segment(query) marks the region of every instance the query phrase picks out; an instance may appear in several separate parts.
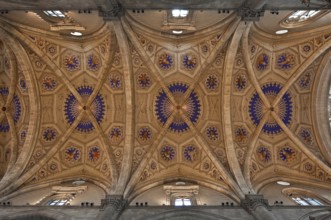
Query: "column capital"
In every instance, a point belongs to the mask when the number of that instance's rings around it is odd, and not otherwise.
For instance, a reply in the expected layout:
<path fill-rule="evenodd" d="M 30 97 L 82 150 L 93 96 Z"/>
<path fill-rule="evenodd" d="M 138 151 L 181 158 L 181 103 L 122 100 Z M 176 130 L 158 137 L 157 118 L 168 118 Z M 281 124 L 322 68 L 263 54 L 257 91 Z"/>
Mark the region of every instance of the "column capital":
<path fill-rule="evenodd" d="M 241 200 L 241 206 L 247 211 L 251 214 L 255 211 L 257 207 L 263 206 L 264 208 L 268 209 L 270 208 L 268 202 L 268 200 L 263 198 L 263 195 L 251 194 L 246 194 L 245 197 L 245 199 Z"/>
<path fill-rule="evenodd" d="M 113 20 L 117 19 L 124 14 L 124 10 L 121 4 L 120 4 L 115 1 L 111 1 L 111 7 L 106 10 L 101 8 L 99 8 L 99 15 L 106 21 Z"/>
<path fill-rule="evenodd" d="M 105 206 L 111 206 L 117 211 L 121 211 L 127 203 L 127 200 L 122 197 L 124 196 L 120 195 L 106 195 L 106 198 L 101 200 L 101 205 L 104 209 Z"/>

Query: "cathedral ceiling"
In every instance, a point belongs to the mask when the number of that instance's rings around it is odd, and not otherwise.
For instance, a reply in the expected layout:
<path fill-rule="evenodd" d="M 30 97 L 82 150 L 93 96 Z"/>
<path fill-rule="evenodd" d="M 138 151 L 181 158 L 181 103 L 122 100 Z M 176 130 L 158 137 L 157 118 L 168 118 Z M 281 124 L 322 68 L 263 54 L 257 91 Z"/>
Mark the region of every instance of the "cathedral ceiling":
<path fill-rule="evenodd" d="M 328 51 L 331 44 L 331 32 L 321 27 L 313 36 L 310 31 L 287 36 L 285 41 L 262 31 L 263 22 L 254 24 L 242 22 L 235 14 L 223 15 L 216 14 L 208 23 L 197 15 L 198 29 L 182 36 L 175 36 L 157 29 L 156 21 L 149 28 L 144 21 L 148 18 L 129 12 L 118 21 L 104 23 L 98 17 L 95 30 L 88 28 L 90 35 L 79 38 L 56 35 L 37 26 L 28 27 L 23 24 L 7 23 L 8 17 L 2 20 L 0 51 L 0 179 L 1 195 L 7 195 L 19 187 L 31 187 L 46 183 L 84 179 L 96 183 L 109 193 L 130 195 L 133 189 L 146 190 L 150 186 L 168 181 L 184 180 L 191 181 L 224 192 L 233 192 L 238 198 L 268 182 L 282 179 L 331 184 L 330 159 L 327 154 L 328 149 L 319 138 L 315 113 L 314 91 L 329 55 Z M 160 22 L 164 16 L 159 11 L 156 19 Z"/>

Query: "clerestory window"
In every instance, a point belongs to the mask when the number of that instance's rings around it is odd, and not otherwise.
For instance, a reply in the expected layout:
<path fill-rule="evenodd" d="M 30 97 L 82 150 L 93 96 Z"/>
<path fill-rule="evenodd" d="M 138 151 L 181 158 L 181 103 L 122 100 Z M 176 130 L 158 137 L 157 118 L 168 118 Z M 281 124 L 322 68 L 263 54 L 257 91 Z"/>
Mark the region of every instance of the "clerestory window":
<path fill-rule="evenodd" d="M 192 204 L 191 200 L 188 198 L 176 198 L 175 201 L 175 206 L 191 206 Z"/>
<path fill-rule="evenodd" d="M 298 204 L 304 206 L 321 206 L 324 204 L 322 203 L 317 199 L 316 198 L 312 198 L 305 196 L 304 196 L 295 195 L 291 197 L 293 201 L 294 201 Z"/>
<path fill-rule="evenodd" d="M 189 12 L 188 10 L 178 9 L 173 9 L 172 12 L 172 16 L 176 18 L 183 18 L 187 17 Z"/>
<path fill-rule="evenodd" d="M 67 199 L 54 199 L 56 200 L 51 200 L 48 204 L 48 205 L 53 206 L 62 206 L 67 205 L 69 204 L 69 200 Z"/>
<path fill-rule="evenodd" d="M 62 11 L 56 10 L 49 10 L 45 11 L 42 11 L 48 16 L 62 18 L 66 17 L 65 16 L 64 13 L 60 12 Z"/>
<path fill-rule="evenodd" d="M 280 22 L 280 26 L 287 28 L 293 28 L 303 26 L 310 23 L 315 21 L 321 17 L 328 13 L 328 11 L 324 10 L 325 11 L 317 10 L 298 10 L 293 12 Z"/>

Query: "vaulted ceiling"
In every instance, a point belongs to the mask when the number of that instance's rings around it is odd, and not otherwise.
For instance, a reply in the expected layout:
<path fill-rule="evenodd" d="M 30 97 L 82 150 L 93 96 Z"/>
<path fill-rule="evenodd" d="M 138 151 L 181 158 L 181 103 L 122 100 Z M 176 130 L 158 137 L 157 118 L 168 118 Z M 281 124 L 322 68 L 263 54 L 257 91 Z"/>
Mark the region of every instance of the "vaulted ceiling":
<path fill-rule="evenodd" d="M 258 191 L 261 187 L 271 181 L 282 180 L 293 180 L 318 185 L 327 185 L 331 184 L 330 153 L 330 129 L 328 121 L 321 119 L 320 111 L 326 116 L 327 110 L 318 97 L 329 60 L 331 43 L 330 18 L 328 14 L 318 20 L 301 27 L 290 29 L 287 35 L 278 36 L 273 33 L 280 28 L 280 23 L 292 11 L 281 11 L 278 15 L 267 13 L 256 22 L 241 21 L 236 12 L 222 13 L 209 8 L 232 9 L 243 6 L 243 1 L 196 1 L 196 8 L 205 10 L 192 11 L 186 23 L 169 19 L 169 2 L 174 5 L 173 1 L 161 1 L 159 5 L 139 4 L 133 1 L 120 1 L 128 10 L 120 18 L 105 22 L 95 9 L 104 10 L 114 5 L 107 1 L 88 1 L 79 7 L 81 1 L 49 1 L 45 6 L 38 2 L 29 4 L 21 1 L 0 1 L 4 9 L 10 12 L 1 16 L 0 24 L 0 153 L 1 195 L 6 196 L 20 188 L 25 189 L 83 178 L 100 186 L 109 194 L 124 194 L 127 198 L 135 191 L 143 191 L 167 181 L 185 180 L 194 182 L 228 194 L 237 199 L 250 192 Z M 67 10 L 66 15 L 72 19 L 70 24 L 85 28 L 82 37 L 69 36 L 72 29 L 50 30 L 50 22 L 40 17 L 41 9 L 49 8 Z M 297 1 L 283 1 L 280 5 L 285 9 L 299 7 Z M 183 35 L 175 35 L 170 32 L 179 27 L 185 31 Z M 271 2 L 264 2 L 267 8 L 277 8 Z M 144 13 L 133 12 L 132 8 L 140 10 L 146 8 Z M 78 10 L 88 10 L 92 13 L 79 13 Z M 330 84 L 323 84 L 327 92 Z M 321 125 L 325 134 L 321 135 Z"/>

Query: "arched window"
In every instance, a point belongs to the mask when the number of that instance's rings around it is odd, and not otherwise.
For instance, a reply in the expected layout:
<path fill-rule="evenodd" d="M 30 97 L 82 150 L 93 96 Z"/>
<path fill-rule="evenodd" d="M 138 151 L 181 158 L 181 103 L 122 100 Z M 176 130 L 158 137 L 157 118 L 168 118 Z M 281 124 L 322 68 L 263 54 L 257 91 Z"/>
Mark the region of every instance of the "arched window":
<path fill-rule="evenodd" d="M 317 199 L 316 198 L 312 198 L 308 196 L 300 195 L 293 195 L 291 196 L 290 196 L 292 200 L 296 202 L 297 204 L 305 206 L 309 206 L 311 205 L 315 206 L 319 206 L 323 205 L 323 203 Z"/>
<path fill-rule="evenodd" d="M 323 10 L 299 10 L 293 12 L 280 22 L 280 26 L 287 28 L 293 28 L 303 26 L 310 23 L 315 21 L 321 17 L 327 14 L 328 12 L 327 10 L 321 11 Z"/>
<path fill-rule="evenodd" d="M 299 205 L 306 206 L 319 206 L 328 205 L 331 203 L 327 199 L 308 190 L 297 188 L 287 188 L 282 190 L 282 192 L 286 195 L 292 200 Z"/>

